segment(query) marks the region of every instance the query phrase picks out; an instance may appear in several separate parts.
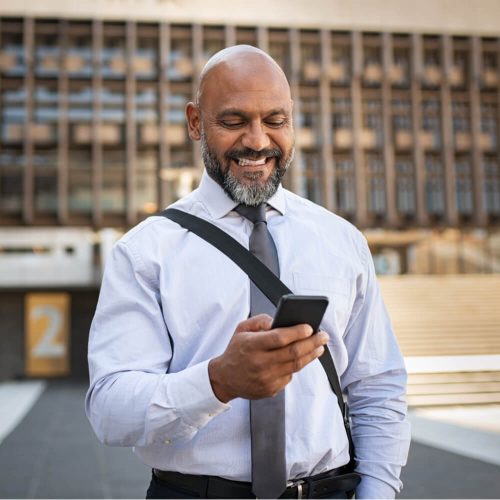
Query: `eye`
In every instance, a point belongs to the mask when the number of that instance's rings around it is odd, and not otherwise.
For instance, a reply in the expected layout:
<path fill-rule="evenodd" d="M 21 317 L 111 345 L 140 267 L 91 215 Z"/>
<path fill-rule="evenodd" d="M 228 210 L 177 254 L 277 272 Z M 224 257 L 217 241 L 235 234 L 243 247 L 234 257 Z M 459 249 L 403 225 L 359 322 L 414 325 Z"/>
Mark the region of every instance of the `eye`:
<path fill-rule="evenodd" d="M 269 119 L 265 121 L 266 126 L 273 128 L 279 128 L 283 126 L 287 123 L 287 120 L 285 119 L 280 119 L 274 118 L 276 119 Z"/>
<path fill-rule="evenodd" d="M 219 123 L 224 127 L 230 129 L 235 129 L 241 127 L 245 125 L 245 122 L 241 120 L 224 120 Z"/>

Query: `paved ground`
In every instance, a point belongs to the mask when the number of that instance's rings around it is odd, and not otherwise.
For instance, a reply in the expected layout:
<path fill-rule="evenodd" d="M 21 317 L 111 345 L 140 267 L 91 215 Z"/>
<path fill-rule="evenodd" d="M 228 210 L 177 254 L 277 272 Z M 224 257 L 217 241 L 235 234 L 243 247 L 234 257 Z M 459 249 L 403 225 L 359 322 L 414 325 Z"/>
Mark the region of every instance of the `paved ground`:
<path fill-rule="evenodd" d="M 0 498 L 144 498 L 150 474 L 148 468 L 141 464 L 129 449 L 111 448 L 99 444 L 93 434 L 84 414 L 83 399 L 87 387 L 83 384 L 64 382 L 53 382 L 48 384 L 42 394 L 18 425 L 0 442 Z M 500 466 L 414 442 L 412 446 L 408 464 L 401 476 L 406 486 L 399 498 L 500 498 Z M 491 433 L 492 440 L 498 438 L 498 434 Z"/>

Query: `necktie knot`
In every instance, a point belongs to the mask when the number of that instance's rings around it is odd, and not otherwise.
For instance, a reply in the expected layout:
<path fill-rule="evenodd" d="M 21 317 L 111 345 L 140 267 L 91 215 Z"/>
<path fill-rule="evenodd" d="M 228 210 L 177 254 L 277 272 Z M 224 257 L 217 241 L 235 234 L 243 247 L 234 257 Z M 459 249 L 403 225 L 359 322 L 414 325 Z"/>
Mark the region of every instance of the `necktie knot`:
<path fill-rule="evenodd" d="M 242 204 L 238 205 L 234 210 L 244 217 L 249 220 L 254 224 L 261 222 L 266 223 L 266 204 L 264 203 L 257 206 L 250 206 Z"/>

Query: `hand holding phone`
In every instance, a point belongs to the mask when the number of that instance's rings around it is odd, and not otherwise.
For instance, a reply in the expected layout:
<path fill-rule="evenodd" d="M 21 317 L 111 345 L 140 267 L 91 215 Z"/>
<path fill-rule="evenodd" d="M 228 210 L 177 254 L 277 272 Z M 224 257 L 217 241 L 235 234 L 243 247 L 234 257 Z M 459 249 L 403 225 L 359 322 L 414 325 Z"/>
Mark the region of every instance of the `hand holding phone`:
<path fill-rule="evenodd" d="M 329 302 L 327 296 L 309 296 L 289 294 L 282 296 L 278 305 L 272 326 L 272 328 L 277 328 L 293 326 L 299 324 L 309 324 L 315 333 L 319 330 L 319 327 Z"/>

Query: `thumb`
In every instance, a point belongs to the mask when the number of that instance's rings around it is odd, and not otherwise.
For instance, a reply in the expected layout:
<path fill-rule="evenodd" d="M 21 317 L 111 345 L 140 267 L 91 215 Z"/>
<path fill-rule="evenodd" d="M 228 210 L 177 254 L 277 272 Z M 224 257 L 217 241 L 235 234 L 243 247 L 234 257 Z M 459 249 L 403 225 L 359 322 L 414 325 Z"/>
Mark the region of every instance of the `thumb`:
<path fill-rule="evenodd" d="M 259 314 L 239 323 L 236 329 L 235 333 L 246 332 L 250 332 L 265 331 L 270 330 L 273 321 L 272 317 L 266 314 Z"/>

